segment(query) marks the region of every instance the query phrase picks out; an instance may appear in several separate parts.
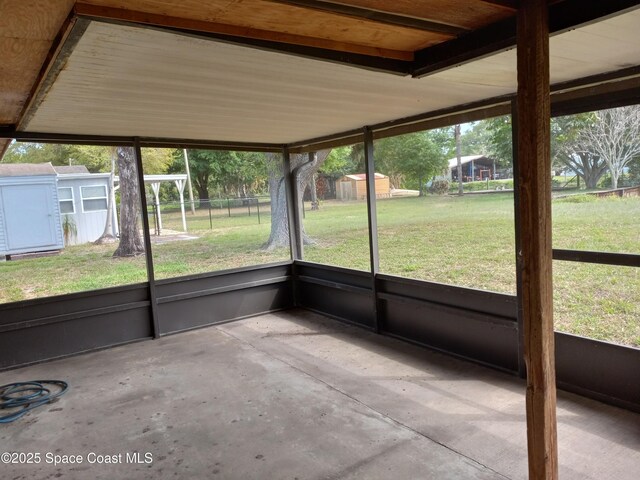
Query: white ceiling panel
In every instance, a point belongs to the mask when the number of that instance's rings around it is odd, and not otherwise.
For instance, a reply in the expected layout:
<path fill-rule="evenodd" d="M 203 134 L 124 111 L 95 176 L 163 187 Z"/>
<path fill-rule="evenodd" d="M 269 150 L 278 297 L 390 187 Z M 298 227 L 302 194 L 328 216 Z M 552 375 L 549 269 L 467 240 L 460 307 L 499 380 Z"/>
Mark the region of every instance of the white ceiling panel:
<path fill-rule="evenodd" d="M 515 51 L 511 50 L 420 79 L 390 75 L 346 66 L 143 28 L 92 22 L 70 56 L 67 63 L 26 127 L 28 131 L 82 134 L 201 139 L 241 142 L 288 143 L 344 131 L 368 125 L 514 92 L 516 88 Z M 551 38 L 551 60 L 552 82 L 559 82 L 640 64 L 640 11 L 636 11 Z"/>

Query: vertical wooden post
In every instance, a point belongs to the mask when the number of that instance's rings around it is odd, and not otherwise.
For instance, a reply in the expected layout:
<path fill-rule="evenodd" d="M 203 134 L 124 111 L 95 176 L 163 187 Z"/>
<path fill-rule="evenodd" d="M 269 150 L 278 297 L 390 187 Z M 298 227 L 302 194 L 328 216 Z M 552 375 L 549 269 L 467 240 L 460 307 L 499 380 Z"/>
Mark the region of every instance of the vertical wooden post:
<path fill-rule="evenodd" d="M 524 350 L 527 375 L 527 389 L 526 396 L 529 480 L 558 479 L 557 451 L 555 366 L 554 353 L 551 222 L 550 101 L 549 96 L 549 36 L 547 0 L 520 0 L 517 16 L 518 119 L 517 126 L 518 179 L 521 245 L 518 253 L 521 266 L 522 306 L 524 333 Z"/>

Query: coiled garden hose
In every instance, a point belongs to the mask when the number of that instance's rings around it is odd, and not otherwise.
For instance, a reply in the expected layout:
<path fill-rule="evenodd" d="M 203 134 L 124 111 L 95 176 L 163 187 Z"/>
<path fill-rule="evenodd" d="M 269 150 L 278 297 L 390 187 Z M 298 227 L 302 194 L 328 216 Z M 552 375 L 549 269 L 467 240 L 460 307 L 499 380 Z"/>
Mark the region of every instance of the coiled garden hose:
<path fill-rule="evenodd" d="M 13 383 L 0 386 L 0 411 L 9 409 L 13 410 L 18 409 L 0 417 L 0 423 L 9 423 L 16 420 L 35 408 L 54 401 L 69 390 L 66 382 L 58 380 L 36 380 L 34 381 Z M 59 390 L 52 393 L 51 389 L 46 387 L 52 385 L 59 387 Z"/>

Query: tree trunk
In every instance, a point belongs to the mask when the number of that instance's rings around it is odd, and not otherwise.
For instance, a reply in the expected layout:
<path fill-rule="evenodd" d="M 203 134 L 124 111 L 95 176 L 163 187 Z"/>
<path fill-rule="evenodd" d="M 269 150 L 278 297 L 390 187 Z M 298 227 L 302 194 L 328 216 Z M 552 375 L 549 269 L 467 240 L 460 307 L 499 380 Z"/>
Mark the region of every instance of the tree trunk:
<path fill-rule="evenodd" d="M 586 164 L 582 175 L 587 189 L 596 189 L 598 182 L 602 176 L 606 171 L 606 164 L 599 166 L 594 166 Z"/>
<path fill-rule="evenodd" d="M 208 208 L 209 206 L 210 200 L 209 195 L 208 188 L 197 183 L 196 188 L 198 194 L 199 202 L 199 208 Z"/>
<path fill-rule="evenodd" d="M 457 162 L 458 182 L 458 194 L 463 195 L 462 165 L 461 156 L 461 144 L 460 137 L 461 131 L 460 125 L 456 125 L 454 131 L 455 135 L 456 151 Z"/>
<path fill-rule="evenodd" d="M 583 149 L 583 151 L 575 151 L 573 149 L 568 151 L 565 156 L 560 158 L 561 162 L 572 170 L 578 176 L 578 189 L 580 185 L 580 177 L 584 180 L 587 189 L 593 189 L 597 188 L 597 184 L 601 178 L 607 171 L 607 164 L 597 156 Z"/>
<path fill-rule="evenodd" d="M 138 226 L 138 215 L 140 208 L 140 200 L 135 160 L 135 154 L 133 148 L 117 147 L 117 161 L 119 174 L 121 202 L 120 209 L 120 239 L 119 246 L 112 256 L 119 257 L 137 256 L 145 253 L 144 244 Z"/>
<path fill-rule="evenodd" d="M 284 181 L 284 177 L 278 174 L 279 169 L 274 168 L 269 175 L 269 183 L 271 206 L 271 230 L 269 239 L 263 246 L 264 249 L 269 251 L 279 247 L 289 247 L 289 230 L 286 203 L 286 195 Z"/>
<path fill-rule="evenodd" d="M 289 246 L 289 229 L 284 176 L 280 159 L 272 154 L 268 156 L 270 164 L 269 171 L 269 183 L 271 202 L 271 231 L 269 239 L 262 247 L 266 250 L 272 250 L 276 248 Z M 298 197 L 298 205 L 301 205 L 304 192 L 309 182 L 324 162 L 331 150 L 325 150 L 313 155 L 312 160 L 307 162 L 307 155 L 294 154 L 290 157 L 293 174 L 297 183 Z M 303 244 L 308 245 L 316 243 L 308 236 L 301 225 Z"/>
<path fill-rule="evenodd" d="M 105 227 L 101 236 L 93 243 L 97 245 L 115 243 L 117 239 L 113 234 L 113 213 L 115 206 L 113 201 L 114 197 L 113 191 L 114 185 L 115 167 L 117 152 L 115 147 L 110 147 L 111 159 L 111 169 L 109 183 L 109 187 L 107 203 L 107 209 Z"/>
<path fill-rule="evenodd" d="M 314 210 L 318 210 L 319 208 L 319 204 L 317 194 L 317 182 L 316 173 L 314 173 L 311 178 L 310 183 L 311 205 L 311 209 Z"/>

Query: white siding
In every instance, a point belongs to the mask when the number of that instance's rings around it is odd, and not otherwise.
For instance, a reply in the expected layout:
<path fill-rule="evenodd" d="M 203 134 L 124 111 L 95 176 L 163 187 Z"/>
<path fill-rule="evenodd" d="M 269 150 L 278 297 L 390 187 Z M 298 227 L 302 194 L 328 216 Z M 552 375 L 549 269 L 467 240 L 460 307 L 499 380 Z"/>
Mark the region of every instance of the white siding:
<path fill-rule="evenodd" d="M 98 176 L 87 173 L 86 178 L 78 178 L 78 175 L 73 178 L 66 178 L 62 175 L 58 177 L 58 188 L 69 187 L 73 188 L 73 195 L 75 203 L 75 214 L 68 214 L 75 222 L 77 230 L 77 235 L 69 241 L 71 245 L 93 242 L 102 235 L 106 223 L 107 215 L 107 211 L 84 211 L 82 204 L 82 196 L 81 187 L 85 187 L 101 185 L 105 187 L 107 194 L 107 201 L 109 196 L 109 178 L 102 175 Z"/>
<path fill-rule="evenodd" d="M 5 232 L 6 226 L 5 226 L 2 200 L 2 196 L 0 194 L 0 252 L 4 252 L 7 250 L 6 239 L 6 234 Z M 1 184 L 0 188 L 2 188 Z"/>

